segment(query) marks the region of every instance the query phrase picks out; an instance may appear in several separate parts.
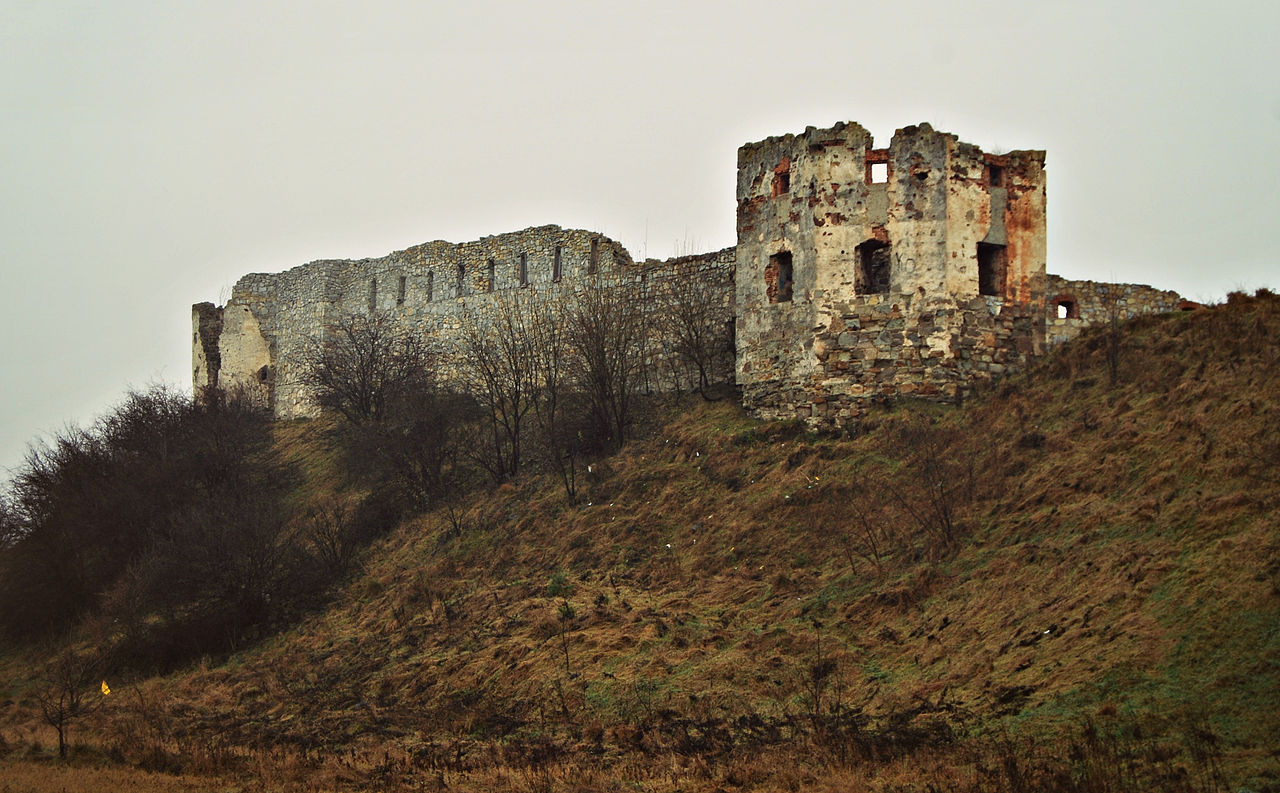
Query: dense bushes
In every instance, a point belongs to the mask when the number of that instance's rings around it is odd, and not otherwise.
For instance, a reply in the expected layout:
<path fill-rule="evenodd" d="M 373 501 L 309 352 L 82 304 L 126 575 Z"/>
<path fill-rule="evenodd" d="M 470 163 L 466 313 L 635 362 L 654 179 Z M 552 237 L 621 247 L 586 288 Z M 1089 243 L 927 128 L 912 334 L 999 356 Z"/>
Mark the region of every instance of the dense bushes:
<path fill-rule="evenodd" d="M 271 456 L 268 416 L 216 392 L 199 401 L 163 388 L 131 393 L 123 403 L 90 427 L 66 429 L 50 442 L 33 447 L 11 483 L 3 511 L 4 545 L 0 550 L 0 630 L 11 638 L 34 639 L 61 629 L 91 614 L 110 622 L 124 657 L 155 661 L 232 648 L 252 629 L 296 605 L 301 595 L 315 587 L 315 559 L 295 541 L 281 500 L 291 477 Z"/>

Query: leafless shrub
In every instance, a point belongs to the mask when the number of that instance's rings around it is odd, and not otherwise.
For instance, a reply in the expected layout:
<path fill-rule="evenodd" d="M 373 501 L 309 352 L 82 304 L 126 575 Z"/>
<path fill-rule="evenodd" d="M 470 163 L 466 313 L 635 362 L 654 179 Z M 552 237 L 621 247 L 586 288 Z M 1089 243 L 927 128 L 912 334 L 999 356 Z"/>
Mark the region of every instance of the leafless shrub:
<path fill-rule="evenodd" d="M 539 433 L 539 446 L 547 462 L 560 479 L 570 504 L 577 503 L 578 479 L 581 459 L 589 449 L 584 436 L 588 432 L 582 395 L 572 381 L 573 355 L 568 328 L 563 319 L 568 309 L 567 300 L 557 295 L 551 295 L 529 307 L 528 331 L 531 335 L 533 361 L 538 373 L 540 387 L 533 411 Z"/>
<path fill-rule="evenodd" d="M 732 364 L 734 352 L 729 322 L 730 313 L 725 306 L 726 293 L 720 284 L 696 271 L 685 271 L 668 280 L 658 299 L 657 316 L 662 335 L 667 341 L 674 371 L 683 368 L 692 373 L 699 393 L 706 399 L 711 399 L 712 380 L 716 373 L 726 371 Z"/>
<path fill-rule="evenodd" d="M 850 518 L 842 535 L 842 543 L 850 568 L 855 568 L 855 558 L 861 558 L 874 566 L 878 574 L 883 574 L 885 559 L 892 550 L 893 536 L 879 509 L 872 503 L 867 489 L 863 488 L 860 492 L 853 496 L 848 503 Z"/>
<path fill-rule="evenodd" d="M 639 291 L 629 284 L 607 286 L 596 282 L 577 296 L 568 313 L 568 338 L 575 354 L 574 367 L 575 384 L 585 396 L 590 410 L 591 422 L 603 446 L 612 450 L 619 449 L 627 437 L 633 421 L 636 399 L 644 382 L 645 370 L 646 316 Z"/>
<path fill-rule="evenodd" d="M 403 329 L 387 312 L 369 315 L 351 314 L 342 317 L 319 339 L 315 340 L 305 356 L 302 381 L 311 388 L 320 407 L 337 412 L 356 424 L 382 420 L 393 402 L 421 386 L 424 380 L 434 378 L 434 360 L 419 337 Z"/>
<path fill-rule="evenodd" d="M 300 529 L 300 537 L 317 559 L 333 574 L 339 574 L 347 569 L 358 545 L 352 529 L 352 509 L 348 504 L 335 498 L 329 498 L 312 506 L 304 517 Z"/>
<path fill-rule="evenodd" d="M 68 752 L 70 727 L 73 722 L 100 707 L 106 694 L 105 690 L 99 690 L 98 681 L 102 665 L 100 656 L 95 651 L 83 651 L 76 649 L 69 638 L 62 646 L 49 645 L 41 652 L 44 660 L 40 677 L 35 681 L 34 695 L 45 723 L 57 730 L 59 758 L 65 760 Z"/>
<path fill-rule="evenodd" d="M 486 440 L 477 450 L 476 458 L 495 481 L 504 481 L 516 475 L 522 461 L 522 444 L 528 417 L 539 397 L 541 382 L 529 299 L 524 292 L 500 292 L 495 294 L 489 310 L 485 312 L 467 311 L 463 316 L 455 358 L 463 389 L 480 404 Z"/>
<path fill-rule="evenodd" d="M 927 419 L 913 417 L 902 423 L 897 430 L 897 439 L 900 447 L 907 451 L 905 464 L 891 481 L 888 491 L 926 537 L 931 539 L 942 550 L 954 550 L 961 532 L 958 517 L 959 510 L 972 499 L 976 487 L 977 461 L 974 455 L 961 448 L 959 432 L 954 429 L 942 427 Z"/>
<path fill-rule="evenodd" d="M 466 489 L 473 478 L 473 471 L 467 458 L 468 450 L 474 447 L 476 423 L 481 415 L 475 401 L 465 394 L 439 387 L 433 382 L 424 379 L 414 387 L 406 388 L 388 407 L 381 422 L 350 426 L 348 434 L 348 455 L 354 477 L 371 480 L 384 489 L 390 489 L 398 500 L 413 508 L 424 510 Z"/>

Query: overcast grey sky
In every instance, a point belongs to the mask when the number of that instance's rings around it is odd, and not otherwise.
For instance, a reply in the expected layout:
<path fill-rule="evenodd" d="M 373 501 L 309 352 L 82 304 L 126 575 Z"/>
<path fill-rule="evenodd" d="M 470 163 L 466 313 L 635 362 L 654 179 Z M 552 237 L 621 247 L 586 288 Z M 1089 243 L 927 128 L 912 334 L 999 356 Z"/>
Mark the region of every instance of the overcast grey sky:
<path fill-rule="evenodd" d="M 190 304 L 219 298 L 245 272 L 282 270 L 314 259 L 376 256 L 432 239 L 462 240 L 546 223 L 600 230 L 642 257 L 733 245 L 735 155 L 741 143 L 843 120 L 859 121 L 883 144 L 897 127 L 925 121 L 990 150 L 1047 149 L 1050 271 L 1072 277 L 1146 282 L 1209 301 L 1236 287 L 1279 286 L 1273 232 L 1280 203 L 1280 4 L 1259 2 L 785 2 L 417 2 L 274 0 L 60 2 L 0 0 L 0 468 L 17 465 L 27 442 L 72 422 L 86 423 L 134 386 L 160 381 L 190 387 Z"/>

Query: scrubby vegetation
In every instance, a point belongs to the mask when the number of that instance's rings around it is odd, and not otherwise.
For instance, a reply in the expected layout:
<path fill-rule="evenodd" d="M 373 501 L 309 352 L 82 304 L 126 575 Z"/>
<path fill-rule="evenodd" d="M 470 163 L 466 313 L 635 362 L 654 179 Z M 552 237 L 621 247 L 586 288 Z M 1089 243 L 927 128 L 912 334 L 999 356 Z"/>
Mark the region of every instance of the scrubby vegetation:
<path fill-rule="evenodd" d="M 272 547 L 309 559 L 311 588 L 284 587 L 291 608 L 240 620 L 235 644 L 167 673 L 112 653 L 100 668 L 114 692 L 77 721 L 70 766 L 54 766 L 37 700 L 50 656 L 28 637 L 54 623 L 67 653 L 128 645 L 130 629 L 158 636 L 203 612 L 177 595 L 141 602 L 134 623 L 103 622 L 121 587 L 170 547 L 149 538 L 114 563 L 95 558 L 78 606 L 6 623 L 19 646 L 5 657 L 0 769 L 23 790 L 111 785 L 141 789 L 384 790 L 742 790 L 997 791 L 1280 790 L 1280 537 L 1275 516 L 1280 497 L 1280 298 L 1263 291 L 1203 311 L 1141 319 L 1086 335 L 961 409 L 906 403 L 871 415 L 853 434 L 812 436 L 800 424 L 755 422 L 727 402 L 687 401 L 611 455 L 586 458 L 573 494 L 549 466 L 447 498 L 390 502 L 395 464 L 350 471 L 351 437 L 341 423 L 297 423 L 244 432 L 268 442 L 235 455 L 272 507 L 233 513 L 209 525 L 257 527 L 268 516 L 287 515 Z M 17 570 L 35 515 L 16 486 L 7 514 L 6 571 Z M 120 506 L 116 525 L 161 526 L 141 536 L 163 539 L 174 518 L 134 517 Z M 176 479 L 169 481 L 174 516 L 203 515 Z M 91 513 L 69 511 L 61 526 L 79 526 Z M 217 598 L 209 589 L 192 588 L 192 603 Z M 274 624 L 286 628 L 247 645 Z"/>
<path fill-rule="evenodd" d="M 34 447 L 13 481 L 4 507 L 5 541 L 0 557 L 0 629 L 11 640 L 35 640 L 58 636 L 77 623 L 110 622 L 111 651 L 120 655 L 117 661 L 159 668 L 204 653 L 232 650 L 306 597 L 313 586 L 309 557 L 289 533 L 284 499 L 293 474 L 269 453 L 270 427 L 264 414 L 216 395 L 198 402 L 161 388 L 130 394 L 125 402 L 91 427 L 67 429 L 47 444 Z"/>

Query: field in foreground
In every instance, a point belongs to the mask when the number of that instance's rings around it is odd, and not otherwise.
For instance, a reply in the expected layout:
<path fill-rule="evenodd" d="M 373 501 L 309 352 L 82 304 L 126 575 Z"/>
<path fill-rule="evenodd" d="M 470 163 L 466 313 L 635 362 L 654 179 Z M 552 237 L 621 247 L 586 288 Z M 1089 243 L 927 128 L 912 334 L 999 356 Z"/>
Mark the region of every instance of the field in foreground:
<path fill-rule="evenodd" d="M 159 677 L 121 676 L 103 707 L 73 727 L 71 764 L 57 765 L 26 681 L 40 661 L 18 651 L 3 658 L 0 790 L 738 790 L 1223 790 L 1280 791 L 1280 350 L 1280 298 L 1262 293 L 1193 313 L 1139 320 L 1124 327 L 1115 363 L 1107 329 L 1090 334 L 959 410 L 907 404 L 873 415 L 853 437 L 813 436 L 794 424 L 761 424 L 728 404 L 687 404 L 662 429 L 591 468 L 581 504 L 569 506 L 556 482 L 531 477 L 467 499 L 457 523 L 442 511 L 410 519 L 370 549 L 326 610 L 242 652 Z M 303 457 L 324 446 L 324 427 L 294 424 L 280 429 L 281 443 Z"/>

